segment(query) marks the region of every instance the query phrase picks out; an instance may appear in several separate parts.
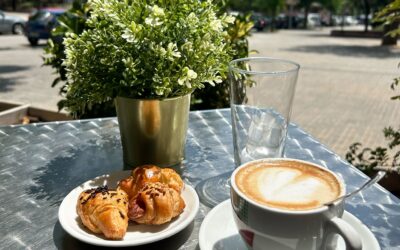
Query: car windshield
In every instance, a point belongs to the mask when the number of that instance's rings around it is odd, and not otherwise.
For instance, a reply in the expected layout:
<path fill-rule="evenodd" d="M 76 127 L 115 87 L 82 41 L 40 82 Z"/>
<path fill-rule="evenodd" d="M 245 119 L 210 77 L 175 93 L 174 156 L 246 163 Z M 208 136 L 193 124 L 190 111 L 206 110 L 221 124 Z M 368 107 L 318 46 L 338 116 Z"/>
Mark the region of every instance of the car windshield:
<path fill-rule="evenodd" d="M 45 11 L 37 11 L 33 13 L 29 18 L 29 20 L 35 21 L 36 20 L 43 20 L 49 18 L 51 14 L 49 12 Z"/>

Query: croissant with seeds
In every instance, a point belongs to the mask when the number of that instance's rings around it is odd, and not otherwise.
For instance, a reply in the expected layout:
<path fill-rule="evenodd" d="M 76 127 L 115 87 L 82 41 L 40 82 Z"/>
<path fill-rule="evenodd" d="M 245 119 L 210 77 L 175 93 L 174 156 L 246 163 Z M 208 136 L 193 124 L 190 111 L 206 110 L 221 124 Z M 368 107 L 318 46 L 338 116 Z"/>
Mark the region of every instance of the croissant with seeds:
<path fill-rule="evenodd" d="M 167 185 L 169 187 L 174 189 L 178 192 L 181 193 L 184 184 L 180 176 L 173 169 L 167 168 L 161 168 L 154 165 L 144 165 L 134 169 L 129 177 L 120 181 L 118 186 L 127 193 L 130 199 L 136 196 L 140 189 L 141 190 L 145 183 L 152 182 L 150 183 L 160 182 Z"/>
<path fill-rule="evenodd" d="M 140 224 L 159 225 L 170 221 L 181 213 L 182 213 L 185 207 L 185 204 L 178 191 L 169 187 L 165 184 L 158 182 L 147 182 L 139 191 L 136 196 L 129 200 L 128 218 Z"/>
<path fill-rule="evenodd" d="M 128 196 L 125 191 L 119 189 L 115 190 L 109 190 L 107 186 L 103 186 L 95 189 L 90 189 L 82 192 L 79 196 L 76 209 L 78 214 L 79 215 L 84 226 L 94 233 L 103 233 L 107 239 L 119 240 L 124 237 L 128 227 Z"/>

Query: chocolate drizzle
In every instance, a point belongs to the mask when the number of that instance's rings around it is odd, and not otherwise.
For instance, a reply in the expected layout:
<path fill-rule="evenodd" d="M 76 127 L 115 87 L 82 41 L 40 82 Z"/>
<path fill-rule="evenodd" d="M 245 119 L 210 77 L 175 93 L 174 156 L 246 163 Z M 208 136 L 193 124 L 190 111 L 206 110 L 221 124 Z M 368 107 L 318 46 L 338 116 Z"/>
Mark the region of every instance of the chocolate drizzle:
<path fill-rule="evenodd" d="M 81 203 L 82 205 L 86 203 L 91 199 L 95 198 L 98 193 L 102 193 L 100 194 L 105 195 L 109 193 L 109 190 L 107 185 L 103 186 L 98 186 L 100 187 L 90 189 L 85 191 L 86 194 L 91 194 L 82 202 Z"/>

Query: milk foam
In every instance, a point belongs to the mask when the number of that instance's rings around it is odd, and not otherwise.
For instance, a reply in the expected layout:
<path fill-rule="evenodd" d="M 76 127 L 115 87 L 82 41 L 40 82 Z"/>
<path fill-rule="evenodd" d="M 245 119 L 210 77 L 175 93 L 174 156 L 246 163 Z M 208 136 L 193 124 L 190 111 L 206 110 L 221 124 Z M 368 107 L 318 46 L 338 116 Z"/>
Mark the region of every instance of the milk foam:
<path fill-rule="evenodd" d="M 336 178 L 328 172 L 312 166 L 296 162 L 292 162 L 289 166 L 287 161 L 283 163 L 263 163 L 251 165 L 241 170 L 236 176 L 236 182 L 240 190 L 252 199 L 258 202 L 271 206 L 293 210 L 311 209 L 319 206 L 326 202 L 335 199 L 340 193 L 340 185 Z"/>

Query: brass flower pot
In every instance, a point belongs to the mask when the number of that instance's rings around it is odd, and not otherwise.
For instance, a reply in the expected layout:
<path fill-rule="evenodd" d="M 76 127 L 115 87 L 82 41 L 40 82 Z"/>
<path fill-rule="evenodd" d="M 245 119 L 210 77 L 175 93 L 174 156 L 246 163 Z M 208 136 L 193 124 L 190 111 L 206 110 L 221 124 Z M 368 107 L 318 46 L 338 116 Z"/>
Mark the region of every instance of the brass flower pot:
<path fill-rule="evenodd" d="M 183 159 L 188 123 L 190 103 L 190 94 L 181 97 L 162 99 L 137 99 L 118 97 L 115 100 L 116 108 L 118 119 L 123 150 L 124 169 L 131 169 L 137 166 L 148 164 L 154 164 L 163 167 L 178 165 Z"/>

